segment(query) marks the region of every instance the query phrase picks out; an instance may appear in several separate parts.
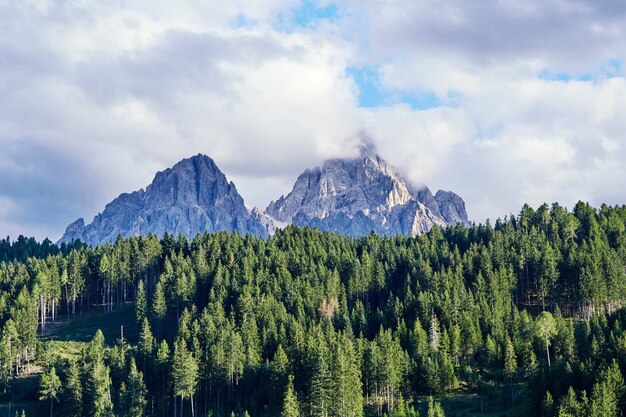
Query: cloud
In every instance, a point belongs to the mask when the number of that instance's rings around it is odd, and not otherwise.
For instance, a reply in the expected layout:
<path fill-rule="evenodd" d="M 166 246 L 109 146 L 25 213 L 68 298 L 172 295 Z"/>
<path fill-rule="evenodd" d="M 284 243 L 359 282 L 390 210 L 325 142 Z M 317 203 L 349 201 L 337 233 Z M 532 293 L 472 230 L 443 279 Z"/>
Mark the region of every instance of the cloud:
<path fill-rule="evenodd" d="M 354 82 L 344 74 L 349 45 L 329 33 L 305 32 L 282 33 L 272 28 L 275 7 L 291 10 L 292 2 L 271 1 L 257 10 L 240 1 L 237 7 L 183 5 L 175 9 L 159 4 L 149 10 L 144 2 L 133 2 L 125 7 L 65 2 L 3 5 L 1 26 L 7 32 L 0 42 L 0 81 L 0 143 L 4 151 L 0 161 L 0 196 L 21 210 L 2 210 L 1 218 L 23 227 L 22 233 L 58 238 L 66 224 L 80 216 L 89 220 L 119 193 L 147 186 L 155 173 L 198 151 L 212 156 L 231 179 L 237 180 L 242 193 L 252 195 L 252 205 L 263 205 L 289 189 L 285 186 L 304 167 L 346 152 L 341 144 L 354 134 L 357 114 Z M 243 12 L 255 25 L 239 28 L 232 20 Z M 251 182 L 258 177 L 269 186 L 261 196 Z M 222 17 L 200 18 L 220 8 Z"/>
<path fill-rule="evenodd" d="M 617 0 L 603 2 L 554 0 L 521 2 L 492 0 L 482 2 L 418 0 L 315 1 L 279 0 L 207 2 L 126 1 L 122 2 L 32 1 L 0 3 L 0 232 L 58 238 L 66 225 L 79 216 L 89 220 L 118 194 L 147 186 L 157 172 L 198 151 L 212 156 L 251 206 L 261 206 L 289 191 L 299 172 L 328 158 L 352 154 L 359 131 L 371 135 L 383 157 L 399 167 L 414 183 L 456 191 L 466 200 L 470 216 L 478 221 L 519 211 L 520 204 L 559 201 L 570 206 L 579 198 L 596 204 L 625 202 L 620 188 L 626 179 L 626 138 L 626 89 L 622 63 L 626 58 L 626 8 Z"/>

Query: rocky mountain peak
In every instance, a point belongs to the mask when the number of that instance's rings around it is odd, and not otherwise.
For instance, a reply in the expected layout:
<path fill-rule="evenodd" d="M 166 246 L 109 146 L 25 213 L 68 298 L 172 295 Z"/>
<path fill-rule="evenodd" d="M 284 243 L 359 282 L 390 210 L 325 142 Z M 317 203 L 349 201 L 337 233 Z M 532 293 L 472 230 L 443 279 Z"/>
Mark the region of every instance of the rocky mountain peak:
<path fill-rule="evenodd" d="M 325 161 L 321 167 L 306 170 L 298 178 L 291 192 L 274 202 L 270 203 L 266 210 L 267 214 L 280 222 L 314 226 L 324 229 L 352 235 L 360 235 L 367 234 L 373 230 L 380 234 L 414 234 L 426 231 L 436 224 L 441 225 L 461 223 L 468 223 L 463 201 L 456 194 L 443 192 L 439 193 L 440 199 L 433 195 L 426 186 L 413 193 L 415 188 L 399 174 L 397 170 L 377 154 L 372 144 L 365 141 L 359 147 L 359 154 L 356 158 L 334 159 Z"/>
<path fill-rule="evenodd" d="M 120 234 L 125 237 L 153 233 L 161 237 L 164 233 L 181 234 L 192 237 L 199 233 L 222 231 L 248 233 L 264 237 L 289 224 L 314 227 L 353 236 L 365 235 L 372 231 L 384 235 L 406 234 L 413 235 L 427 231 L 434 225 L 468 223 L 464 201 L 454 193 L 440 190 L 434 196 L 427 187 L 417 188 L 403 178 L 395 168 L 377 154 L 371 142 L 365 141 L 359 146 L 359 156 L 326 160 L 320 167 L 305 170 L 297 179 L 291 192 L 270 203 L 265 212 L 255 208 L 251 210 L 246 207 L 234 184 L 230 182 L 210 157 L 200 154 L 182 160 L 171 167 L 157 173 L 151 183 L 144 189 L 122 194 L 111 202 L 88 224 L 81 218 L 69 225 L 59 243 L 80 240 L 90 245 L 114 242 Z"/>
<path fill-rule="evenodd" d="M 59 243 L 80 240 L 91 245 L 116 241 L 118 234 L 125 237 L 151 233 L 161 236 L 166 232 L 194 237 L 198 233 L 219 231 L 238 232 L 243 234 L 250 233 L 261 236 L 267 236 L 267 227 L 245 207 L 243 199 L 238 193 L 234 184 L 228 180 L 212 159 L 205 155 L 199 154 L 190 158 L 184 159 L 173 166 L 156 174 L 152 183 L 143 190 L 122 194 L 107 205 L 102 213 L 96 215 L 91 224 L 87 225 L 80 219 L 69 225 Z"/>

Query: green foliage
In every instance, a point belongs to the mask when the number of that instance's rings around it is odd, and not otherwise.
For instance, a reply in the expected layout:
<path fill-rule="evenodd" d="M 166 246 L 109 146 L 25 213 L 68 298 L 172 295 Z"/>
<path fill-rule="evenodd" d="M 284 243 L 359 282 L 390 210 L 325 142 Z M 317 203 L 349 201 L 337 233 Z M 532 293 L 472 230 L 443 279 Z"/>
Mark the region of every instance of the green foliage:
<path fill-rule="evenodd" d="M 0 262 L 0 389 L 10 393 L 33 361 L 56 367 L 63 386 L 58 395 L 64 415 L 138 414 L 146 403 L 155 415 L 188 414 L 209 415 L 248 414 L 261 417 L 280 414 L 291 374 L 293 397 L 300 400 L 300 414 L 313 416 L 412 415 L 418 396 L 467 393 L 484 399 L 486 415 L 510 404 L 535 416 L 542 413 L 578 416 L 626 411 L 621 370 L 626 368 L 626 310 L 620 309 L 626 300 L 626 207 L 602 207 L 596 210 L 581 202 L 570 212 L 559 206 L 524 207 L 519 214 L 492 224 L 436 228 L 420 236 L 384 238 L 372 235 L 356 239 L 304 228 L 287 227 L 266 240 L 222 233 L 200 235 L 192 239 L 167 235 L 160 240 L 153 235 L 123 239 L 93 249 L 81 246 L 15 262 Z M 61 340 L 88 341 L 98 327 L 102 329 L 80 354 L 62 352 L 58 342 L 44 342 L 49 349 L 38 348 L 38 333 Z M 117 343 L 123 323 L 125 340 Z M 68 324 L 50 326 L 60 318 Z"/>
<path fill-rule="evenodd" d="M 434 397 L 429 397 L 428 408 L 427 413 L 427 417 L 445 417 L 445 413 L 443 409 L 439 403 L 432 398 Z"/>
<path fill-rule="evenodd" d="M 198 365 L 197 360 L 189 351 L 183 339 L 177 339 L 174 348 L 174 352 L 172 360 L 172 365 L 171 374 L 174 393 L 182 399 L 191 398 L 195 392 L 198 380 Z"/>
<path fill-rule="evenodd" d="M 135 309 L 136 319 L 138 323 L 142 323 L 147 316 L 148 308 L 147 303 L 147 299 L 146 295 L 143 281 L 139 280 L 137 287 L 137 291 L 135 303 Z"/>
<path fill-rule="evenodd" d="M 538 317 L 536 323 L 537 335 L 543 342 L 545 346 L 547 357 L 548 364 L 550 367 L 550 360 L 549 347 L 552 339 L 557 333 L 556 322 L 552 314 L 544 310 Z"/>
<path fill-rule="evenodd" d="M 143 374 L 138 370 L 134 360 L 131 360 L 130 367 L 126 384 L 122 384 L 121 401 L 123 405 L 121 415 L 128 417 L 140 417 L 144 415 L 144 411 L 147 404 L 146 398 L 147 390 L 143 378 Z"/>
<path fill-rule="evenodd" d="M 289 375 L 288 383 L 287 388 L 284 395 L 283 406 L 282 411 L 280 417 L 300 417 L 300 409 L 298 400 L 294 390 L 293 381 L 293 376 Z"/>
<path fill-rule="evenodd" d="M 52 403 L 56 400 L 61 388 L 61 382 L 58 376 L 57 376 L 55 368 L 51 367 L 48 371 L 42 373 L 40 380 L 40 395 L 39 400 L 50 400 L 50 414 L 52 417 Z"/>
<path fill-rule="evenodd" d="M 67 368 L 62 400 L 63 410 L 64 411 L 63 415 L 70 417 L 78 417 L 82 415 L 82 408 L 83 390 L 79 371 L 79 367 L 76 361 L 72 360 Z"/>

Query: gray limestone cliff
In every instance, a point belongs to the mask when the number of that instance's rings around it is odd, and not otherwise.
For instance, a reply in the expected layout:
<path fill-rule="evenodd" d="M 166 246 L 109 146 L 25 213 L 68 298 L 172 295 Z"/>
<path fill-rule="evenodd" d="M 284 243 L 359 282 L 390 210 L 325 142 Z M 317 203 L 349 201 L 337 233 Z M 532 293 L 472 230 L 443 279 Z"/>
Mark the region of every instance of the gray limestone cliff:
<path fill-rule="evenodd" d="M 368 234 L 372 231 L 382 235 L 414 235 L 428 231 L 435 225 L 443 226 L 461 223 L 468 224 L 468 219 L 463 200 L 456 194 L 446 191 L 439 191 L 433 196 L 427 187 L 416 189 L 399 174 L 392 166 L 375 154 L 372 148 L 366 146 L 361 148 L 359 157 L 352 159 L 334 159 L 326 161 L 321 167 L 306 171 L 299 176 L 291 192 L 274 202 L 270 203 L 265 213 L 280 223 L 308 226 L 352 236 L 359 236 Z"/>
<path fill-rule="evenodd" d="M 233 183 L 229 182 L 211 158 L 202 154 L 181 161 L 172 167 L 156 174 L 154 180 L 146 189 L 122 194 L 111 202 L 87 225 L 81 218 L 69 225 L 59 243 L 68 243 L 79 240 L 91 246 L 115 241 L 119 235 L 126 237 L 153 233 L 160 237 L 167 233 L 192 237 L 199 233 L 223 231 L 266 237 L 286 225 L 308 226 L 351 236 L 363 236 L 373 231 L 381 235 L 414 235 L 426 232 L 436 225 L 469 224 L 463 200 L 454 193 L 440 190 L 434 196 L 427 187 L 415 188 L 390 165 L 376 154 L 371 147 L 363 146 L 357 158 L 328 160 L 320 167 L 306 171 L 299 176 L 291 192 L 270 204 L 264 212 L 256 208 L 248 209 Z"/>
<path fill-rule="evenodd" d="M 96 215 L 92 222 L 86 226 L 83 219 L 79 219 L 68 226 L 63 236 L 58 243 L 68 243 L 79 239 L 83 242 L 92 245 L 115 241 L 118 235 L 125 237 L 142 235 L 153 233 L 160 237 L 166 232 L 176 235 L 181 234 L 192 237 L 198 233 L 222 231 L 250 234 L 264 237 L 268 235 L 268 226 L 262 222 L 259 214 L 250 212 L 246 207 L 234 184 L 228 181 L 210 157 L 203 155 L 197 155 L 181 161 L 172 167 L 156 174 L 152 183 L 144 190 L 122 194 L 107 205 L 102 213 Z"/>

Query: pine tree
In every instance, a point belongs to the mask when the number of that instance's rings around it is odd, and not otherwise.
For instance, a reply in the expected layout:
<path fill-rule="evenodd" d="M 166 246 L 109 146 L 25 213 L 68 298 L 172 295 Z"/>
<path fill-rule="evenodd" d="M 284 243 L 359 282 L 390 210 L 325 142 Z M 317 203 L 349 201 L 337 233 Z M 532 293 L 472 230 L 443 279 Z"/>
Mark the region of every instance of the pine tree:
<path fill-rule="evenodd" d="M 86 377 L 84 397 L 86 414 L 91 417 L 103 417 L 108 416 L 112 413 L 113 405 L 112 403 L 110 369 L 104 364 L 104 336 L 99 329 L 83 354 L 83 360 L 85 363 L 85 373 Z"/>
<path fill-rule="evenodd" d="M 445 413 L 439 402 L 437 402 L 432 398 L 434 397 L 429 397 L 428 408 L 427 413 L 427 417 L 445 417 Z"/>
<path fill-rule="evenodd" d="M 124 415 L 128 417 L 142 417 L 147 403 L 146 398 L 147 390 L 143 380 L 143 374 L 137 368 L 134 359 L 131 359 L 130 364 L 130 368 L 128 376 L 124 396 L 123 394 L 124 411 Z"/>
<path fill-rule="evenodd" d="M 88 388 L 91 393 L 91 398 L 92 402 L 88 406 L 89 416 L 98 417 L 110 416 L 113 408 L 111 393 L 110 389 L 111 385 L 110 372 L 108 367 L 102 362 L 98 361 L 93 366 L 89 375 L 87 384 Z"/>
<path fill-rule="evenodd" d="M 453 388 L 457 385 L 457 381 L 456 376 L 454 372 L 454 367 L 451 361 L 450 356 L 443 350 L 438 353 L 439 357 L 440 365 L 439 367 L 440 371 L 440 385 L 441 383 L 440 391 L 448 391 Z"/>
<path fill-rule="evenodd" d="M 179 339 L 175 342 L 171 373 L 173 387 L 175 394 L 181 398 L 181 417 L 183 414 L 183 402 L 185 398 L 189 398 L 191 403 L 192 415 L 195 415 L 193 399 L 198 381 L 198 362 L 189 351 L 183 340 Z"/>
<path fill-rule="evenodd" d="M 615 393 L 609 384 L 605 382 L 594 384 L 590 403 L 586 415 L 589 417 L 618 417 L 618 412 L 617 399 Z"/>
<path fill-rule="evenodd" d="M 150 326 L 147 318 L 144 316 L 139 336 L 138 349 L 142 360 L 143 366 L 144 371 L 149 362 L 152 357 L 154 346 L 154 338 L 150 329 Z"/>
<path fill-rule="evenodd" d="M 330 381 L 329 414 L 333 415 L 359 417 L 363 415 L 363 405 L 361 375 L 360 369 L 356 360 L 356 353 L 351 339 L 342 334 L 338 334 L 332 344 L 331 348 L 330 369 Z"/>
<path fill-rule="evenodd" d="M 65 380 L 62 403 L 64 406 L 64 415 L 71 417 L 80 417 L 82 414 L 82 386 L 79 373 L 79 369 L 76 361 L 71 361 L 67 373 L 66 382 Z"/>
<path fill-rule="evenodd" d="M 139 280 L 137 287 L 135 310 L 137 323 L 142 323 L 145 318 L 146 318 L 147 314 L 147 299 L 143 281 Z"/>
<path fill-rule="evenodd" d="M 165 318 L 167 311 L 167 307 L 164 290 L 160 279 L 156 284 L 153 296 L 152 307 L 152 312 L 156 321 L 160 322 Z"/>
<path fill-rule="evenodd" d="M 57 399 L 61 386 L 61 382 L 59 378 L 56 373 L 56 369 L 52 367 L 46 372 L 42 373 L 40 380 L 40 400 L 50 400 L 50 416 L 52 417 L 53 409 L 53 404 Z"/>
<path fill-rule="evenodd" d="M 504 353 L 504 367 L 503 371 L 505 376 L 509 379 L 511 390 L 511 398 L 513 405 L 515 401 L 514 394 L 514 384 L 513 380 L 515 376 L 517 369 L 517 361 L 515 352 L 513 344 L 510 338 L 507 335 L 506 342 Z"/>
<path fill-rule="evenodd" d="M 271 385 L 270 390 L 272 398 L 277 398 L 285 392 L 286 388 L 285 382 L 287 381 L 289 361 L 287 356 L 281 344 L 279 345 L 270 364 L 271 380 Z"/>
<path fill-rule="evenodd" d="M 298 400 L 294 390 L 293 381 L 293 375 L 289 375 L 288 381 L 287 388 L 284 395 L 283 408 L 282 407 L 281 417 L 300 417 L 300 412 Z"/>
<path fill-rule="evenodd" d="M 161 386 L 158 392 L 160 393 L 161 401 L 161 407 L 165 413 L 166 389 L 166 379 L 169 367 L 170 367 L 170 350 L 168 345 L 166 341 L 162 340 L 160 343 L 156 353 L 156 377 L 161 380 Z"/>
<path fill-rule="evenodd" d="M 318 328 L 316 333 L 310 336 L 308 349 L 308 353 L 310 364 L 311 377 L 308 383 L 309 393 L 307 405 L 310 407 L 310 413 L 315 417 L 327 417 L 329 409 L 330 383 L 329 356 L 328 348 L 321 330 Z"/>
<path fill-rule="evenodd" d="M 561 398 L 558 410 L 557 417 L 576 417 L 581 416 L 582 404 L 578 402 L 575 391 L 572 387 L 569 387 L 567 394 Z"/>

